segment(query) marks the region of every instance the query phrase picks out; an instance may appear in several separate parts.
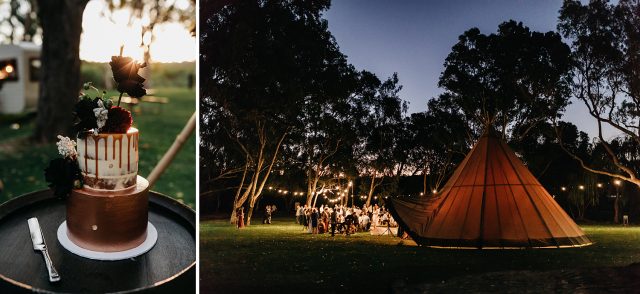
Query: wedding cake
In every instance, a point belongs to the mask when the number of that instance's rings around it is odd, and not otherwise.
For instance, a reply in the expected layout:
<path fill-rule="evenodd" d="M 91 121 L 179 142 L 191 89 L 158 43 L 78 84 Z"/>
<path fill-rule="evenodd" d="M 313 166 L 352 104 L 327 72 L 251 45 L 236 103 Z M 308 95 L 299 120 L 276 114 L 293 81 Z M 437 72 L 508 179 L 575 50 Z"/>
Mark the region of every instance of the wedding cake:
<path fill-rule="evenodd" d="M 58 150 L 63 158 L 53 159 L 45 172 L 45 177 L 55 195 L 66 199 L 66 220 L 60 227 L 58 234 L 61 244 L 70 251 L 82 256 L 96 259 L 115 260 L 142 254 L 151 248 L 157 238 L 157 232 L 148 220 L 149 182 L 138 174 L 139 150 L 139 131 L 132 126 L 133 122 L 131 112 L 119 106 L 123 94 L 138 98 L 146 94 L 143 84 L 144 78 L 138 75 L 138 70 L 145 64 L 139 64 L 129 57 L 114 56 L 110 63 L 120 96 L 116 106 L 112 100 L 104 97 L 106 92 L 101 92 L 89 83 L 84 86 L 85 91 L 93 89 L 99 94 L 96 98 L 82 92 L 74 111 L 76 119 L 75 128 L 77 135 L 77 141 L 59 135 Z"/>
<path fill-rule="evenodd" d="M 84 138 L 77 138 L 77 158 L 83 177 L 83 188 L 72 190 L 67 203 L 67 232 L 69 239 L 79 246 L 91 250 L 105 252 L 122 251 L 137 247 L 146 239 L 148 218 L 148 182 L 142 177 L 137 175 L 138 165 L 138 142 L 139 134 L 137 129 L 130 127 L 125 134 L 117 134 L 103 133 L 95 135 L 90 133 Z"/>

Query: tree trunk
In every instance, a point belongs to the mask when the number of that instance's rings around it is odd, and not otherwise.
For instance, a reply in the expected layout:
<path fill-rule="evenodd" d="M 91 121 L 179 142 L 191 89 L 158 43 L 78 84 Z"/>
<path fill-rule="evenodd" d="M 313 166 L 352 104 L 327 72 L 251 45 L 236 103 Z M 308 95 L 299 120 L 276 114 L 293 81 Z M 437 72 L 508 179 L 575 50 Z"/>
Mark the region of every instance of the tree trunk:
<path fill-rule="evenodd" d="M 246 197 L 240 197 L 242 188 L 243 188 L 246 177 L 249 165 L 250 164 L 247 158 L 240 184 L 237 189 L 235 197 L 231 216 L 230 221 L 231 224 L 235 224 L 237 220 L 236 210 L 243 205 L 246 200 Z"/>
<path fill-rule="evenodd" d="M 264 144 L 262 144 L 259 156 L 258 157 L 258 163 L 256 167 L 255 176 L 252 180 L 253 186 L 251 189 L 250 200 L 250 206 L 249 211 L 247 215 L 247 226 L 250 225 L 250 220 L 252 215 L 255 202 L 259 199 L 266 183 L 270 175 L 278 157 L 278 153 L 289 130 L 287 129 L 280 137 L 273 155 L 267 168 L 262 179 L 260 179 L 261 170 L 264 165 L 264 157 L 263 153 L 264 149 Z"/>
<path fill-rule="evenodd" d="M 151 89 L 152 87 L 151 74 L 151 57 L 150 53 L 151 47 L 150 45 L 145 45 L 144 48 L 143 61 L 146 65 L 145 67 L 141 69 L 141 74 L 145 79 L 144 85 L 146 89 Z"/>
<path fill-rule="evenodd" d="M 40 88 L 34 139 L 40 142 L 52 142 L 60 134 L 73 137 L 72 131 L 73 117 L 73 108 L 78 98 L 81 85 L 80 70 L 79 46 L 82 29 L 82 16 L 88 0 L 61 0 L 57 1 L 43 0 L 38 0 L 39 18 L 43 33 L 43 38 L 41 56 L 42 71 L 40 79 Z"/>
<path fill-rule="evenodd" d="M 252 202 L 251 200 L 250 203 L 246 219 L 246 226 L 250 226 L 255 203 L 252 198 Z"/>
<path fill-rule="evenodd" d="M 233 206 L 235 208 L 233 209 L 232 210 L 230 218 L 230 224 L 235 224 L 237 221 L 237 215 L 235 206 L 235 202 Z"/>
<path fill-rule="evenodd" d="M 315 188 L 313 184 L 313 180 L 311 180 L 312 175 L 312 171 L 309 167 L 307 179 L 308 177 L 307 185 L 307 189 L 305 205 L 310 206 L 313 200 L 313 199 Z"/>
<path fill-rule="evenodd" d="M 614 202 L 614 223 L 618 224 L 619 222 L 619 194 L 617 194 L 615 199 Z"/>
<path fill-rule="evenodd" d="M 375 188 L 376 172 L 374 172 L 371 177 L 371 183 L 367 199 L 365 205 L 366 206 L 368 207 L 370 204 L 372 196 L 374 192 Z"/>
<path fill-rule="evenodd" d="M 585 209 L 584 205 L 580 205 L 578 208 L 578 219 L 582 221 L 583 219 L 584 221 L 584 215 Z"/>
<path fill-rule="evenodd" d="M 317 183 L 318 183 L 321 175 L 320 174 L 320 169 L 319 167 L 321 163 L 319 163 L 316 167 L 315 171 L 311 169 L 309 170 L 308 183 L 308 187 L 306 205 L 308 206 L 312 204 L 315 206 L 316 200 L 318 195 L 317 195 L 316 191 L 317 187 Z"/>
<path fill-rule="evenodd" d="M 314 193 L 313 199 L 313 203 L 312 207 L 316 207 L 317 200 L 319 196 L 319 193 Z"/>

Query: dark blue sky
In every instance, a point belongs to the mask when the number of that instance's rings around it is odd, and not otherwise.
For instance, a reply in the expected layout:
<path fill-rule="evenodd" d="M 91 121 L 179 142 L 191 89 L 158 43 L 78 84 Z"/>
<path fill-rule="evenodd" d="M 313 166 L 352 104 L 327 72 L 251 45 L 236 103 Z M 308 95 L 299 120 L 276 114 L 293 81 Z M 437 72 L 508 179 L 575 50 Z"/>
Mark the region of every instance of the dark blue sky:
<path fill-rule="evenodd" d="M 334 0 L 330 9 L 325 14 L 330 30 L 335 37 L 342 51 L 356 68 L 372 71 L 382 78 L 386 78 L 394 72 L 398 73 L 403 89 L 400 94 L 403 99 L 409 101 L 409 113 L 417 112 L 426 110 L 426 101 L 442 92 L 437 86 L 439 76 L 443 69 L 444 60 L 460 34 L 473 27 L 477 27 L 486 34 L 495 32 L 499 24 L 510 19 L 520 21 L 533 30 L 540 31 L 555 31 L 561 0 L 502 0 L 490 1 L 486 0 L 470 1 L 405 1 L 359 0 Z M 586 113 L 582 102 L 574 101 L 565 114 L 565 119 L 577 124 L 580 129 L 586 131 L 592 136 L 596 135 L 594 121 L 585 117 Z"/>

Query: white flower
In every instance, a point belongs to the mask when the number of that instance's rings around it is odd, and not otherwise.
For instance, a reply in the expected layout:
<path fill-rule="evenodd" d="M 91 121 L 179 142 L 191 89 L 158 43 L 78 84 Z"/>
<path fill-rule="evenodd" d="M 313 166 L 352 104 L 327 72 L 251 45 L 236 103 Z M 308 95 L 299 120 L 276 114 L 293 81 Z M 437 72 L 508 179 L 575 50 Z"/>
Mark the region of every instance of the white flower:
<path fill-rule="evenodd" d="M 72 140 L 68 137 L 64 137 L 60 135 L 56 136 L 59 140 L 56 144 L 58 148 L 58 152 L 64 157 L 68 157 L 73 158 L 77 157 L 77 152 L 75 148 L 76 146 L 76 142 Z"/>
<path fill-rule="evenodd" d="M 98 103 L 97 101 L 99 107 L 93 109 L 97 122 L 98 129 L 102 128 L 105 124 L 107 120 L 108 116 L 108 111 L 104 106 L 102 100 L 98 100 Z"/>

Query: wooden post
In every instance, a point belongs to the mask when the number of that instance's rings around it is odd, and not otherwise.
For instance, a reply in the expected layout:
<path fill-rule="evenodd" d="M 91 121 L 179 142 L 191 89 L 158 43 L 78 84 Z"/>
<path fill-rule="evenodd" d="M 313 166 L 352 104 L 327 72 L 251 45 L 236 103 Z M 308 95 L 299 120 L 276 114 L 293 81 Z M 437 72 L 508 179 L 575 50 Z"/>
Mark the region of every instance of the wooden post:
<path fill-rule="evenodd" d="M 193 132 L 195 128 L 196 122 L 196 113 L 194 112 L 193 114 L 170 148 L 164 155 L 157 165 L 156 165 L 147 178 L 148 182 L 151 188 L 166 169 L 182 147 L 187 139 Z"/>

